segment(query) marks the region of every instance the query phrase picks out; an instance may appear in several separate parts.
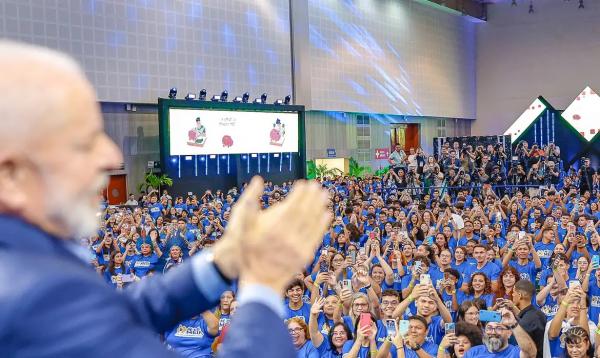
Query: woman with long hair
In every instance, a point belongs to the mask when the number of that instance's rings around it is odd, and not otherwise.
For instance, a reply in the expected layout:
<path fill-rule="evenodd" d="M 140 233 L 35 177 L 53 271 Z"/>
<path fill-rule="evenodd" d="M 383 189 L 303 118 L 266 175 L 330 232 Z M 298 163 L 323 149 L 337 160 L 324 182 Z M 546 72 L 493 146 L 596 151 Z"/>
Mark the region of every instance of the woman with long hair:
<path fill-rule="evenodd" d="M 488 307 L 492 307 L 494 303 L 494 295 L 491 289 L 491 282 L 487 275 L 481 272 L 477 272 L 471 276 L 471 280 L 468 284 L 468 292 L 466 295 L 459 291 L 458 299 L 459 301 L 480 299 L 484 301 Z"/>
<path fill-rule="evenodd" d="M 235 299 L 235 293 L 230 290 L 226 290 L 221 294 L 220 299 L 219 305 L 215 311 L 215 315 L 219 321 L 219 332 L 221 332 L 224 326 L 228 325 L 230 321 L 231 315 L 231 304 Z"/>
<path fill-rule="evenodd" d="M 499 276 L 498 284 L 498 288 L 495 295 L 495 300 L 499 298 L 506 299 L 512 299 L 512 294 L 514 286 L 519 279 L 519 274 L 517 270 L 511 265 L 507 265 L 501 272 Z"/>
<path fill-rule="evenodd" d="M 344 345 L 347 341 L 352 340 L 352 334 L 349 328 L 344 323 L 340 322 L 334 323 L 331 327 L 327 327 L 327 331 L 320 329 L 319 319 L 320 315 L 325 313 L 326 299 L 320 298 L 311 306 L 311 313 L 309 321 L 309 333 L 315 348 L 319 351 L 320 357 L 325 358 L 330 358 L 341 357 Z M 329 296 L 333 298 L 337 296 Z"/>
<path fill-rule="evenodd" d="M 594 349 L 590 339 L 589 333 L 583 328 L 579 326 L 569 328 L 565 333 L 564 338 L 566 349 L 566 358 L 590 358 L 594 357 Z"/>
<path fill-rule="evenodd" d="M 122 275 L 126 275 L 130 274 L 130 270 L 124 262 L 124 255 L 119 251 L 113 251 L 110 256 L 108 266 L 104 273 L 105 280 L 110 284 L 111 284 L 115 287 L 118 287 L 118 282 L 117 277 Z"/>
<path fill-rule="evenodd" d="M 465 301 L 460 304 L 457 316 L 457 322 L 465 322 L 476 326 L 482 329 L 483 325 L 479 318 L 479 314 L 480 310 L 486 310 L 487 306 L 485 302 L 481 300 L 477 299 L 475 300 L 469 300 Z"/>

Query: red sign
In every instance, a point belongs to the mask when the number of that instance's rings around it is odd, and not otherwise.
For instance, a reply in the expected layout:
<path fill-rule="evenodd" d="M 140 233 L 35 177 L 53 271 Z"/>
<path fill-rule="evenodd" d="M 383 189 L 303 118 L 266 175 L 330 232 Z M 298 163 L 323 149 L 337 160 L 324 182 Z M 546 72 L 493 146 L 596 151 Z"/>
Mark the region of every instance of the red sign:
<path fill-rule="evenodd" d="M 388 159 L 390 154 L 390 149 L 388 148 L 378 148 L 376 149 L 375 150 L 375 159 L 377 160 L 384 159 Z"/>

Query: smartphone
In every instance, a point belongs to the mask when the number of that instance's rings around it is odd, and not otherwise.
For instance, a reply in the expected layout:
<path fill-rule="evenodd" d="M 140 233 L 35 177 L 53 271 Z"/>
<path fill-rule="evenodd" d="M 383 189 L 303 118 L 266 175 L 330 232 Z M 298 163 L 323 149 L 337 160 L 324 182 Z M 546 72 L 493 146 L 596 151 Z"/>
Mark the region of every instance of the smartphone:
<path fill-rule="evenodd" d="M 320 263 L 319 272 L 328 272 L 329 270 L 329 263 L 327 261 L 323 261 Z"/>
<path fill-rule="evenodd" d="M 579 280 L 570 280 L 569 283 L 569 289 L 571 289 L 576 288 L 581 286 L 581 284 Z"/>
<path fill-rule="evenodd" d="M 524 238 L 525 238 L 525 233 L 526 235 L 525 231 L 520 231 L 518 234 L 518 239 L 521 240 Z"/>
<path fill-rule="evenodd" d="M 421 274 L 420 277 L 420 284 L 424 285 L 428 285 L 431 284 L 431 279 L 429 274 Z"/>
<path fill-rule="evenodd" d="M 485 322 L 501 322 L 501 316 L 500 312 L 496 311 L 484 310 L 480 310 L 479 317 L 480 321 Z"/>
<path fill-rule="evenodd" d="M 187 193 L 188 196 L 192 196 L 193 194 L 193 192 L 187 192 Z"/>
<path fill-rule="evenodd" d="M 356 251 L 354 250 L 352 251 L 350 251 L 350 255 L 352 263 L 353 264 L 357 263 L 356 262 Z"/>
<path fill-rule="evenodd" d="M 360 250 L 360 254 L 362 255 L 366 255 L 366 249 L 363 247 L 361 247 Z"/>
<path fill-rule="evenodd" d="M 429 237 L 426 239 L 426 243 L 428 246 L 432 246 L 433 245 L 433 241 L 434 241 L 433 237 L 429 236 L 431 237 Z"/>
<path fill-rule="evenodd" d="M 447 334 L 451 334 L 449 333 L 455 334 L 455 323 L 453 322 L 449 323 L 445 323 L 445 333 Z"/>
<path fill-rule="evenodd" d="M 409 321 L 407 320 L 400 320 L 398 323 L 398 330 L 400 335 L 405 336 L 406 336 L 409 330 Z"/>
<path fill-rule="evenodd" d="M 385 324 L 387 332 L 387 337 L 388 337 L 392 338 L 396 336 L 397 332 L 396 331 L 396 324 L 395 320 L 391 319 L 387 319 L 386 321 L 385 319 Z"/>
<path fill-rule="evenodd" d="M 352 291 L 352 287 L 351 280 L 349 279 L 345 279 L 341 281 L 341 286 L 343 290 L 345 288 L 348 289 L 351 291 Z"/>
<path fill-rule="evenodd" d="M 600 264 L 600 256 L 598 255 L 594 255 L 593 254 L 591 263 L 593 268 L 598 268 L 598 267 Z"/>
<path fill-rule="evenodd" d="M 359 327 L 364 328 L 362 327 L 367 327 L 371 326 L 372 321 L 371 320 L 371 315 L 368 313 L 362 313 L 360 314 Z"/>

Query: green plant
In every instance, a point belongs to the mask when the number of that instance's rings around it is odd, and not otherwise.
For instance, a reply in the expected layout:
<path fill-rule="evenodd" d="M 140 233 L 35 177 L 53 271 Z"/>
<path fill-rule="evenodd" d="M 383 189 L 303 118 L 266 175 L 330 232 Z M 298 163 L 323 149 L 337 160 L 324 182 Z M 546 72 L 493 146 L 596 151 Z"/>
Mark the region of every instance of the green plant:
<path fill-rule="evenodd" d="M 388 167 L 383 167 L 385 168 L 381 168 L 375 171 L 374 175 L 378 177 L 382 177 L 389 172 L 390 168 Z"/>
<path fill-rule="evenodd" d="M 165 186 L 169 187 L 173 185 L 173 180 L 168 175 L 164 174 L 160 175 L 160 176 L 152 172 L 147 172 L 144 178 L 144 182 L 140 184 L 138 188 L 140 192 L 143 191 L 148 191 L 151 189 L 157 189 L 160 194 L 161 187 Z"/>
<path fill-rule="evenodd" d="M 349 175 L 352 177 L 362 178 L 363 177 L 367 174 L 369 174 L 373 171 L 370 167 L 366 166 L 362 166 L 352 157 L 350 157 L 349 162 Z"/>
<path fill-rule="evenodd" d="M 322 179 L 325 177 L 341 175 L 342 171 L 337 168 L 329 168 L 324 164 L 317 165 L 314 160 L 309 160 L 311 161 L 307 161 L 307 179 L 315 179 L 317 178 Z"/>

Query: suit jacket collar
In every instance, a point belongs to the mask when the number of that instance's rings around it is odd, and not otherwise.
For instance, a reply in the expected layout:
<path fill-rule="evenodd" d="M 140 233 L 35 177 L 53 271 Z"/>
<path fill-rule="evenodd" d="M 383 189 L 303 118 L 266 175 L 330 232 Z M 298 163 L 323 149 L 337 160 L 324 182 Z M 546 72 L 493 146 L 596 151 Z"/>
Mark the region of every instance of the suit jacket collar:
<path fill-rule="evenodd" d="M 72 252 L 67 249 L 65 240 L 56 237 L 45 232 L 40 228 L 18 217 L 5 214 L 0 214 L 0 249 L 23 252 L 30 254 L 53 255 L 60 255 L 81 262 Z"/>

